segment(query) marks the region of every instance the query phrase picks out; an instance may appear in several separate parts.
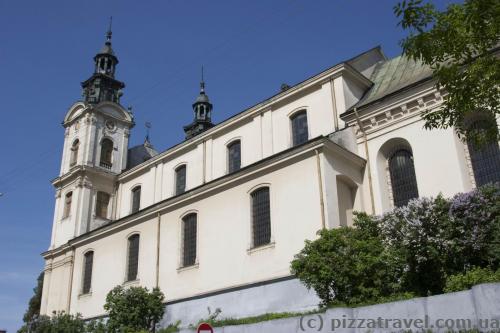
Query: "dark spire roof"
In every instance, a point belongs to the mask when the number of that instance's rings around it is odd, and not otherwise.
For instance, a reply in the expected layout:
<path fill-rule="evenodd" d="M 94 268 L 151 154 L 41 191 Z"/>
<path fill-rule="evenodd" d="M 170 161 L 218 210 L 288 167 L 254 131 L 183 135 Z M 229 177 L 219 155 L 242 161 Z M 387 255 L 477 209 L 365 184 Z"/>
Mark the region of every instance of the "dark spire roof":
<path fill-rule="evenodd" d="M 205 90 L 204 73 L 204 69 L 202 65 L 201 74 L 200 89 L 200 93 L 198 97 L 196 98 L 195 103 L 195 104 L 200 103 L 210 103 L 208 95 L 206 95 Z"/>
<path fill-rule="evenodd" d="M 186 139 L 189 139 L 210 128 L 214 126 L 211 120 L 211 113 L 213 107 L 209 100 L 208 96 L 205 92 L 204 72 L 202 67 L 201 79 L 200 86 L 200 92 L 198 96 L 192 106 L 194 113 L 194 119 L 192 123 L 183 127 L 186 134 Z"/>

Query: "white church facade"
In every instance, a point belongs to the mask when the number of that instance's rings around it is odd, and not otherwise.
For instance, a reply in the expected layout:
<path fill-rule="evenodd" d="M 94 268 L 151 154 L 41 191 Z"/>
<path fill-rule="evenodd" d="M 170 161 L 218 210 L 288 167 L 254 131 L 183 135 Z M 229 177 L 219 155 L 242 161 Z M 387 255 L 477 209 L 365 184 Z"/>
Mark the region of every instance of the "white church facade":
<path fill-rule="evenodd" d="M 180 320 L 187 325 L 207 316 L 207 307 L 221 309 L 224 317 L 240 317 L 275 312 L 310 310 L 318 305 L 318 298 L 290 274 L 290 261 L 303 247 L 305 239 L 315 239 L 319 229 L 351 225 L 353 210 L 379 214 L 405 204 L 412 198 L 441 194 L 451 196 L 490 181 L 499 180 L 498 144 L 479 153 L 460 140 L 452 130 L 424 130 L 421 114 L 439 107 L 444 98 L 436 88 L 429 69 L 404 57 L 387 59 L 378 47 L 334 66 L 294 86 L 284 88 L 276 95 L 215 125 L 211 121 L 212 106 L 202 81 L 200 94 L 193 105 L 194 121 L 185 128 L 186 140 L 160 153 L 156 152 L 148 139 L 141 145 L 129 149 L 129 136 L 134 124 L 133 114 L 118 103 L 125 84 L 115 79 L 117 59 L 111 46 L 111 31 L 105 45 L 95 58 L 95 71 L 91 78 L 83 83 L 84 99 L 71 106 L 64 119 L 64 144 L 60 175 L 52 181 L 56 191 L 55 208 L 50 248 L 42 254 L 46 262 L 41 309 L 42 314 L 63 311 L 82 314 L 85 319 L 104 316 L 105 296 L 115 285 L 157 287 L 166 295 L 166 321 Z"/>

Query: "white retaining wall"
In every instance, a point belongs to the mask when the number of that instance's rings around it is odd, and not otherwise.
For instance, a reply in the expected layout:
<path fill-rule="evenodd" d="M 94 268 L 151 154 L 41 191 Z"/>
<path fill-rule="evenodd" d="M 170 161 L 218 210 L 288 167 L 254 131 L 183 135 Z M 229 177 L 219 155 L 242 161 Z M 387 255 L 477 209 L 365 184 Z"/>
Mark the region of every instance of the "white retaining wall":
<path fill-rule="evenodd" d="M 500 331 L 500 315 L 500 283 L 490 283 L 475 286 L 470 290 L 428 297 L 417 298 L 408 300 L 355 308 L 336 308 L 330 309 L 323 313 L 263 322 L 249 325 L 239 325 L 215 328 L 215 333 L 268 333 L 331 332 L 349 333 L 380 332 L 399 332 L 408 331 L 408 328 L 396 329 L 392 326 L 388 328 L 367 328 L 369 319 L 377 320 L 380 316 L 383 320 L 389 319 L 409 322 L 409 320 L 422 320 L 422 325 L 426 325 L 433 332 L 445 332 L 454 331 L 449 328 L 436 328 L 436 325 L 453 325 L 455 332 L 459 330 L 457 325 L 470 324 L 475 327 L 482 325 L 479 329 L 483 332 L 492 331 Z M 364 318 L 365 322 L 363 328 L 348 328 L 332 327 L 332 323 L 338 325 L 341 319 L 349 320 L 355 318 L 355 326 L 359 325 Z M 415 326 L 411 326 L 412 332 L 423 331 Z M 181 330 L 180 333 L 190 333 L 194 330 Z M 484 328 L 487 319 L 489 324 L 489 330 Z"/>

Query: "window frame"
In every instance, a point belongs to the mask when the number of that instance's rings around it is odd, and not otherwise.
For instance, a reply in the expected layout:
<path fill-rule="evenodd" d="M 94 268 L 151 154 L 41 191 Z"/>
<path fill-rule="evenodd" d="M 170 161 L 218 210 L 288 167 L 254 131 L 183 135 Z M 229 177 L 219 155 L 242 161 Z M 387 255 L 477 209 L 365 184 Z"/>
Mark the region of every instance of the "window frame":
<path fill-rule="evenodd" d="M 229 174 L 238 171 L 242 168 L 242 142 L 241 138 L 235 138 L 226 143 L 226 173 Z M 237 144 L 239 144 L 239 164 L 238 168 L 234 169 L 231 169 L 231 165 L 230 152 L 232 147 Z"/>
<path fill-rule="evenodd" d="M 140 256 L 141 250 L 140 252 L 141 240 L 140 233 L 138 232 L 134 232 L 130 234 L 129 234 L 126 239 L 127 246 L 126 247 L 126 258 L 125 275 L 124 282 L 127 283 L 131 283 L 137 281 L 139 281 L 140 265 Z M 137 237 L 138 239 L 137 251 L 136 262 L 137 260 L 136 266 L 136 270 L 135 279 L 129 279 L 130 275 L 130 268 L 131 260 L 130 262 L 131 242 L 132 238 L 134 238 Z"/>
<path fill-rule="evenodd" d="M 247 192 L 249 200 L 249 246 L 247 252 L 250 254 L 261 249 L 265 249 L 270 247 L 274 247 L 275 243 L 274 237 L 273 212 L 274 211 L 273 206 L 272 191 L 270 183 L 263 183 L 253 187 Z M 269 200 L 269 231 L 270 233 L 269 242 L 265 244 L 256 245 L 254 241 L 254 222 L 253 211 L 254 213 L 253 204 L 253 199 L 252 194 L 265 188 L 269 189 L 268 190 Z"/>
<path fill-rule="evenodd" d="M 69 191 L 65 193 L 64 198 L 63 211 L 62 215 L 62 219 L 66 219 L 66 218 L 70 217 L 71 213 L 72 206 L 73 200 L 73 191 Z M 69 205 L 68 203 L 68 197 L 70 197 Z"/>
<path fill-rule="evenodd" d="M 110 194 L 104 191 L 96 191 L 95 200 L 95 206 L 94 213 L 95 217 L 103 219 L 109 219 L 110 210 L 111 196 Z M 98 214 L 99 202 L 100 202 L 99 197 L 99 193 L 101 193 L 105 195 L 107 195 L 108 202 L 107 205 L 104 206 L 106 211 L 106 216 L 101 216 L 103 215 Z"/>
<path fill-rule="evenodd" d="M 183 270 L 191 268 L 195 268 L 199 266 L 199 259 L 198 254 L 199 246 L 198 242 L 199 238 L 199 215 L 198 211 L 194 210 L 190 210 L 183 214 L 180 218 L 180 252 L 178 270 Z M 187 218 L 194 215 L 195 217 L 195 223 L 196 223 L 194 244 L 195 248 L 194 254 L 195 254 L 194 258 L 194 262 L 187 265 L 186 264 L 184 255 L 186 246 L 185 239 L 185 223 Z"/>
<path fill-rule="evenodd" d="M 78 162 L 78 155 L 79 151 L 80 141 L 77 137 L 73 142 L 70 149 L 70 155 L 69 166 L 71 167 L 75 166 Z"/>
<path fill-rule="evenodd" d="M 142 185 L 138 184 L 133 187 L 132 188 L 130 191 L 131 195 L 130 208 L 130 214 L 136 213 L 137 212 L 141 209 Z M 137 190 L 139 193 L 138 206 L 136 207 L 134 206 L 135 202 L 135 197 Z"/>
<path fill-rule="evenodd" d="M 178 164 L 174 169 L 174 196 L 180 195 L 186 192 L 187 184 L 187 163 L 180 163 L 182 164 Z M 184 184 L 183 189 L 180 193 L 178 190 L 178 171 L 182 169 L 184 169 Z"/>
<path fill-rule="evenodd" d="M 92 282 L 94 270 L 93 269 L 94 264 L 95 252 L 93 249 L 87 249 L 83 254 L 82 263 L 81 286 L 81 290 L 80 295 L 88 295 L 92 294 Z M 85 280 L 87 272 L 86 267 L 87 269 L 87 256 L 91 253 L 92 255 L 92 264 L 90 268 L 90 280 L 88 289 L 87 291 L 85 287 L 86 280 Z"/>
<path fill-rule="evenodd" d="M 295 147 L 305 143 L 310 140 L 310 136 L 309 115 L 308 108 L 304 107 L 303 107 L 296 109 L 288 114 L 289 123 L 290 137 L 290 147 Z M 302 114 L 304 114 L 306 119 L 307 137 L 303 142 L 298 142 L 296 143 L 294 139 L 296 136 L 295 137 L 294 126 L 294 120 Z"/>
<path fill-rule="evenodd" d="M 113 165 L 113 160 L 114 142 L 111 138 L 107 137 L 105 137 L 101 140 L 100 144 L 99 165 L 100 166 L 109 169 L 111 169 Z M 105 151 L 103 148 L 104 148 L 104 143 L 106 142 L 110 142 L 111 146 L 110 145 L 109 156 L 109 162 L 108 160 L 103 158 L 103 155 Z"/>
<path fill-rule="evenodd" d="M 418 188 L 418 183 L 415 165 L 414 159 L 414 155 L 411 147 L 401 145 L 393 147 L 390 152 L 387 156 L 387 162 L 388 176 L 389 184 L 392 195 L 392 204 L 394 208 L 406 206 L 410 200 L 418 198 L 420 196 Z M 407 197 L 410 195 L 404 195 L 404 193 L 399 193 L 395 187 L 396 186 L 402 186 L 405 184 L 395 184 L 395 178 L 396 176 L 391 168 L 391 162 L 398 152 L 402 152 L 400 151 L 406 152 L 410 157 L 412 168 L 413 173 L 414 189 L 417 195 L 412 197 L 407 200 L 400 197 Z M 403 172 L 408 175 L 408 170 Z M 399 191 L 403 191 L 400 188 Z M 402 202 L 406 200 L 406 202 Z"/>

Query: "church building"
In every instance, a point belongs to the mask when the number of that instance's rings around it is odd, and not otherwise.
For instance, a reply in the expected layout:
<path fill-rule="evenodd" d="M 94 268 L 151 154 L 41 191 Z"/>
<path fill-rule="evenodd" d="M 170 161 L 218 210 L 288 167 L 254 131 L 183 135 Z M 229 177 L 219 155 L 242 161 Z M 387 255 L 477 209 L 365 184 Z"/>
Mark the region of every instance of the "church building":
<path fill-rule="evenodd" d="M 220 308 L 222 317 L 244 317 L 273 312 L 295 312 L 315 309 L 320 301 L 313 290 L 308 290 L 290 273 L 290 261 L 303 248 L 305 239 L 316 239 L 319 229 L 353 225 L 353 210 L 379 214 L 407 204 L 412 198 L 442 195 L 448 197 L 500 179 L 499 145 L 495 143 L 481 150 L 459 139 L 453 130 L 424 130 L 421 113 L 438 109 L 445 97 L 436 87 L 429 68 L 402 55 L 388 60 L 379 46 L 339 63 L 293 86 L 283 86 L 279 93 L 217 124 L 212 123 L 212 113 L 217 111 L 202 80 L 199 94 L 192 105 L 193 121 L 184 127 L 185 140 L 162 152 L 156 151 L 148 137 L 142 145 L 129 147 L 129 138 L 135 118 L 120 102 L 125 84 L 117 79 L 118 58 L 113 49 L 110 30 L 104 45 L 94 58 L 95 65 L 93 75 L 82 83 L 83 99 L 70 106 L 63 121 L 64 141 L 60 172 L 52 182 L 55 189 L 55 207 L 50 247 L 43 254 L 45 262 L 41 314 L 51 314 L 54 310 L 80 314 L 87 319 L 105 317 L 104 306 L 106 294 L 117 285 L 159 287 L 166 297 L 164 324 L 180 320 L 183 327 L 208 316 L 207 308 Z"/>

